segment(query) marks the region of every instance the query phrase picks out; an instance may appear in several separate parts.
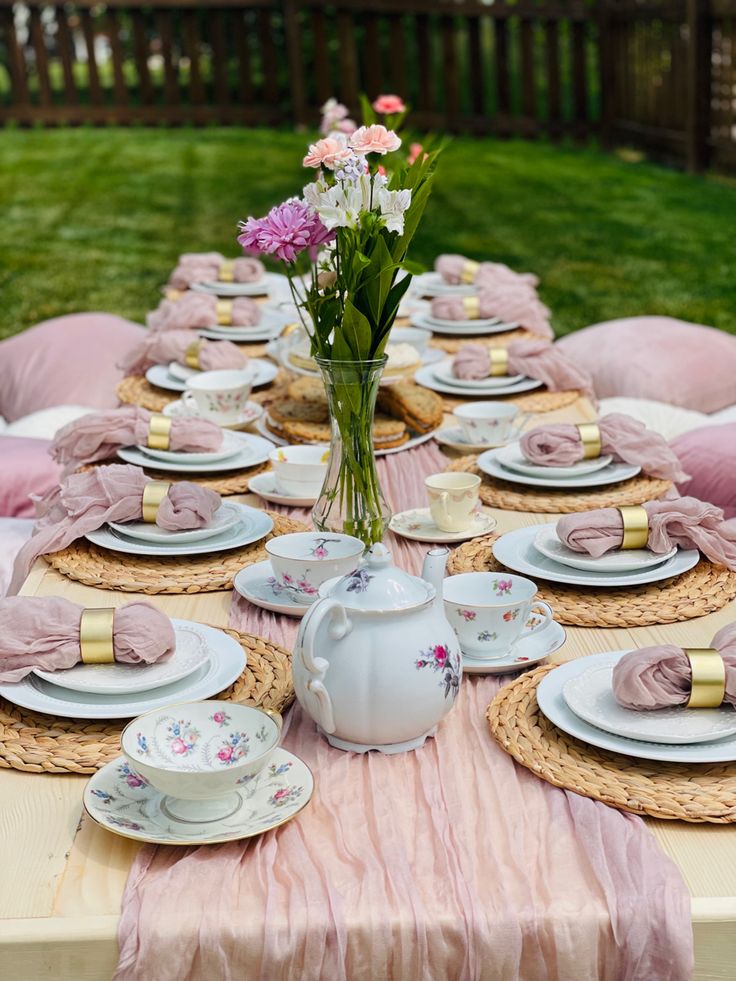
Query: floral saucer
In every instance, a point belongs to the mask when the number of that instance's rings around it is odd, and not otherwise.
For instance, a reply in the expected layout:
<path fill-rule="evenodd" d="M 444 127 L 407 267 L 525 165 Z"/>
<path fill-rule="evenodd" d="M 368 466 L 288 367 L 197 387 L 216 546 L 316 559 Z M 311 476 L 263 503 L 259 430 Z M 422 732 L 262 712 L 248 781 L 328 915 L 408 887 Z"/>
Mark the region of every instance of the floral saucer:
<path fill-rule="evenodd" d="M 537 632 L 532 632 L 515 643 L 509 651 L 501 658 L 485 659 L 470 657 L 463 653 L 463 674 L 488 674 L 497 675 L 506 674 L 525 669 L 538 663 L 559 649 L 566 642 L 566 633 L 563 627 L 555 621 L 551 621 L 547 626 Z"/>
<path fill-rule="evenodd" d="M 288 593 L 275 582 L 272 565 L 268 559 L 245 567 L 235 577 L 233 585 L 235 590 L 252 604 L 263 609 L 289 616 L 302 618 L 310 607 L 293 600 Z"/>
<path fill-rule="evenodd" d="M 498 448 L 507 444 L 504 443 L 475 443 L 468 441 L 462 428 L 460 427 L 449 427 L 437 430 L 433 434 L 434 439 L 439 443 L 448 447 L 466 454 L 478 453 L 490 449 Z"/>
<path fill-rule="evenodd" d="M 258 404 L 249 400 L 245 406 L 237 421 L 232 423 L 220 424 L 223 429 L 243 430 L 255 422 L 263 414 L 263 408 Z M 163 415 L 174 418 L 198 417 L 198 414 L 192 411 L 180 398 L 163 407 Z"/>
<path fill-rule="evenodd" d="M 471 526 L 466 530 L 455 532 L 447 532 L 439 529 L 432 519 L 429 508 L 407 510 L 394 515 L 389 525 L 390 530 L 401 536 L 415 541 L 437 543 L 448 543 L 466 541 L 475 537 L 487 534 L 495 528 L 497 521 L 488 509 L 482 508 L 475 514 Z"/>
<path fill-rule="evenodd" d="M 230 816 L 218 820 L 202 821 L 177 821 L 167 807 L 167 798 L 136 773 L 122 756 L 106 765 L 93 776 L 85 788 L 83 800 L 85 809 L 93 821 L 115 834 L 140 841 L 185 846 L 238 840 L 261 834 L 288 822 L 309 803 L 314 789 L 313 776 L 308 766 L 300 758 L 278 747 L 265 768 L 255 776 L 242 778 L 242 786 L 235 792 L 239 802 Z"/>
<path fill-rule="evenodd" d="M 287 495 L 277 489 L 274 473 L 270 471 L 253 476 L 249 482 L 249 490 L 268 502 L 293 507 L 310 507 L 315 504 L 316 498 Z"/>

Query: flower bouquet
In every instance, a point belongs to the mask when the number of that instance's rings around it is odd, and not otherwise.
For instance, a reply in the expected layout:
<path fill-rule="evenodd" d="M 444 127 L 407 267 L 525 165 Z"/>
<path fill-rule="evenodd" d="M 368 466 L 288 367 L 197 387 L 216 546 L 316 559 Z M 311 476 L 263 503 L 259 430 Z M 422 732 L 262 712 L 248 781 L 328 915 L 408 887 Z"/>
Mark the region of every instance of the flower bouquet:
<path fill-rule="evenodd" d="M 427 203 L 438 153 L 418 154 L 411 164 L 395 156 L 402 142 L 395 132 L 376 122 L 347 133 L 335 129 L 311 145 L 302 163 L 318 171 L 314 180 L 305 186 L 301 198 L 293 198 L 273 208 L 266 217 L 243 222 L 238 240 L 248 254 L 272 255 L 284 262 L 295 302 L 311 344 L 311 351 L 323 375 L 328 396 L 332 430 L 330 462 L 323 490 L 312 513 L 317 529 L 339 531 L 359 537 L 367 546 L 381 540 L 390 517 L 375 468 L 372 426 L 379 381 L 386 360 L 384 349 L 401 301 L 410 284 L 412 268 L 406 254 Z"/>

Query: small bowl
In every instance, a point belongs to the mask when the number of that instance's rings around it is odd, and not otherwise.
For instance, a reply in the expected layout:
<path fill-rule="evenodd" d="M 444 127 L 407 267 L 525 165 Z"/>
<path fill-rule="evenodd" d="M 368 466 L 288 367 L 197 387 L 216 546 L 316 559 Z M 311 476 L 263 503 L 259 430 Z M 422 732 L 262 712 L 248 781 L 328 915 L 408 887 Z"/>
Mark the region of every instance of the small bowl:
<path fill-rule="evenodd" d="M 390 343 L 407 343 L 413 347 L 422 355 L 426 352 L 432 333 L 425 329 L 413 327 L 396 327 L 391 330 L 389 338 Z"/>
<path fill-rule="evenodd" d="M 329 450 L 322 446 L 289 445 L 274 449 L 269 456 L 278 490 L 284 494 L 301 498 L 318 498 L 327 473 L 329 458 Z"/>
<path fill-rule="evenodd" d="M 317 599 L 320 585 L 326 580 L 346 575 L 356 568 L 364 550 L 364 544 L 355 537 L 338 533 L 320 532 L 307 532 L 283 535 L 267 541 L 265 547 L 270 559 L 274 574 L 273 589 L 297 603 L 309 605 Z"/>

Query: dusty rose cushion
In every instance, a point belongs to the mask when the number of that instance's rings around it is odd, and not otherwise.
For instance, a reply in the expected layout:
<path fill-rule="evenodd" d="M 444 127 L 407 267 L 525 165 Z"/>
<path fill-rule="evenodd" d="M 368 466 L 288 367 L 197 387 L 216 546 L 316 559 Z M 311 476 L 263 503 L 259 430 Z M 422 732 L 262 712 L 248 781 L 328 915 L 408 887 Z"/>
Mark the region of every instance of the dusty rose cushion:
<path fill-rule="evenodd" d="M 114 388 L 123 375 L 116 365 L 128 350 L 145 337 L 145 328 L 117 316 L 104 313 L 81 313 L 55 318 L 42 323 L 0 343 L 0 415 L 10 422 L 41 409 L 61 404 L 78 404 L 100 409 L 117 407 L 118 402 Z"/>
<path fill-rule="evenodd" d="M 736 517 L 736 422 L 723 425 L 707 426 L 686 433 L 673 440 L 671 445 L 681 462 L 684 471 L 692 475 L 691 479 L 679 485 L 678 489 L 683 496 L 693 496 L 722 508 L 727 519 Z"/>
<path fill-rule="evenodd" d="M 54 462 L 48 452 L 50 441 L 35 438 L 0 435 L 0 517 L 33 517 L 36 512 L 28 496 L 32 493 L 42 495 L 58 485 L 61 469 L 60 465 Z"/>
<path fill-rule="evenodd" d="M 621 396 L 652 399 L 707 413 L 714 412 L 736 402 L 736 337 L 719 330 L 661 316 L 645 316 L 616 320 L 594 325 L 559 339 L 558 346 L 579 368 L 589 371 L 598 398 Z"/>

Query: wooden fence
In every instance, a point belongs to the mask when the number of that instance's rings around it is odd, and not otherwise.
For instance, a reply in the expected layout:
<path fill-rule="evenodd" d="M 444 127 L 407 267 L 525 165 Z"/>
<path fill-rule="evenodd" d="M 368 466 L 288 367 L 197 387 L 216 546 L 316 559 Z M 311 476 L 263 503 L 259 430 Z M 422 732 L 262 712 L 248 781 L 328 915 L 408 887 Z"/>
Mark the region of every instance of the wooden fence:
<path fill-rule="evenodd" d="M 630 143 L 685 162 L 694 170 L 711 164 L 736 165 L 736 52 L 736 0 L 329 0 L 71 0 L 67 3 L 32 0 L 23 4 L 0 0 L 0 121 L 26 124 L 315 124 L 320 104 L 335 94 L 357 111 L 359 93 L 400 92 L 413 107 L 412 122 L 417 128 L 481 134 L 586 138 L 599 134 L 605 144 Z"/>

